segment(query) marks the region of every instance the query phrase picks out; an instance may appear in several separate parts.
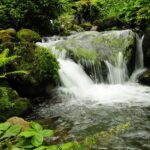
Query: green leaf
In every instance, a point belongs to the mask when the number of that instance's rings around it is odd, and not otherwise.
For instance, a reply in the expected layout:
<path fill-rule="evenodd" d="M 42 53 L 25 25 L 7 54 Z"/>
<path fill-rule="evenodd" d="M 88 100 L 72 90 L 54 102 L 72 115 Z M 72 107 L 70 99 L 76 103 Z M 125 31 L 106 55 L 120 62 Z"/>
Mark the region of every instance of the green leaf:
<path fill-rule="evenodd" d="M 20 137 L 19 140 L 20 141 L 16 144 L 15 145 L 15 146 L 20 147 L 24 146 L 24 144 L 26 140 L 24 137 Z"/>
<path fill-rule="evenodd" d="M 58 150 L 60 148 L 56 145 L 52 145 L 50 146 L 49 146 L 45 149 L 48 150 Z"/>
<path fill-rule="evenodd" d="M 27 138 L 32 137 L 38 133 L 35 131 L 27 131 L 29 130 L 22 132 L 18 135 L 21 137 L 23 137 Z"/>
<path fill-rule="evenodd" d="M 52 137 L 54 135 L 54 131 L 52 130 L 48 130 L 46 129 L 39 132 L 43 137 Z"/>
<path fill-rule="evenodd" d="M 43 136 L 40 134 L 36 134 L 36 135 L 32 137 L 31 142 L 33 146 L 37 147 L 41 145 L 42 145 L 43 141 Z"/>
<path fill-rule="evenodd" d="M 26 145 L 22 147 L 25 149 L 33 149 L 35 147 L 32 145 Z"/>
<path fill-rule="evenodd" d="M 21 129 L 21 126 L 19 125 L 14 125 L 10 127 L 1 138 L 2 139 L 10 137 L 13 137 L 17 135 L 17 133 L 18 135 Z"/>
<path fill-rule="evenodd" d="M 19 150 L 21 149 L 15 146 L 13 146 L 11 150 Z"/>
<path fill-rule="evenodd" d="M 1 135 L 3 132 L 4 131 L 0 131 L 0 137 Z"/>
<path fill-rule="evenodd" d="M 45 150 L 46 148 L 46 146 L 40 146 L 40 147 L 33 149 L 36 150 Z"/>
<path fill-rule="evenodd" d="M 71 142 L 67 142 L 69 143 L 66 143 L 61 146 L 62 150 L 70 150 L 71 147 L 72 149 L 73 143 Z"/>
<path fill-rule="evenodd" d="M 6 123 L 1 123 L 0 126 L 0 131 L 5 131 L 9 128 L 11 124 L 8 122 L 4 122 Z"/>
<path fill-rule="evenodd" d="M 37 131 L 41 131 L 43 129 L 41 125 L 37 123 L 32 121 L 31 123 L 31 127 Z"/>

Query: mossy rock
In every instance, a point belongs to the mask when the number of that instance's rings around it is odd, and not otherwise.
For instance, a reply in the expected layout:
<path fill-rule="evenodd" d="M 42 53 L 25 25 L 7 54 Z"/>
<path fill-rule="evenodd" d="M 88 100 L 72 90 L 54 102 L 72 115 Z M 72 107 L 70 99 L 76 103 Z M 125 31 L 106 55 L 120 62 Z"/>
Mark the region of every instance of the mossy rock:
<path fill-rule="evenodd" d="M 92 24 L 89 22 L 84 22 L 81 26 L 85 31 L 89 31 L 92 27 Z"/>
<path fill-rule="evenodd" d="M 1 105 L 0 110 L 0 120 L 5 120 L 12 116 L 21 116 L 29 109 L 30 105 L 30 101 L 28 99 L 19 97 L 18 93 L 14 90 L 10 88 L 6 87 L 0 87 L 0 107 Z"/>
<path fill-rule="evenodd" d="M 7 122 L 8 122 L 13 125 L 20 125 L 21 127 L 22 132 L 23 131 L 29 128 L 30 126 L 30 122 L 27 121 L 22 118 L 15 116 L 16 117 L 12 117 L 7 120 Z"/>
<path fill-rule="evenodd" d="M 78 32 L 83 32 L 85 30 L 80 26 L 75 24 L 72 26 L 72 30 Z"/>
<path fill-rule="evenodd" d="M 17 37 L 20 41 L 25 42 L 36 42 L 41 41 L 41 39 L 40 35 L 36 32 L 32 30 L 28 29 L 22 29 L 18 32 L 17 33 Z"/>
<path fill-rule="evenodd" d="M 14 29 L 10 28 L 11 29 L 1 30 L 0 31 L 0 43 L 4 43 L 9 42 L 16 41 L 16 31 Z"/>
<path fill-rule="evenodd" d="M 13 78 L 8 78 L 8 80 L 11 86 L 18 91 L 21 96 L 33 97 L 42 96 L 46 94 L 47 92 L 47 88 L 55 86 L 59 79 L 58 73 L 59 65 L 55 56 L 48 49 L 36 46 L 34 43 L 26 42 L 21 42 L 19 43 L 15 43 L 13 48 L 11 51 L 16 55 L 21 56 L 21 59 L 18 59 L 14 64 L 13 62 L 12 68 L 15 70 L 25 70 L 29 72 L 29 74 L 27 75 L 17 75 Z"/>
<path fill-rule="evenodd" d="M 114 28 L 121 29 L 123 28 L 124 24 L 119 18 L 115 17 L 109 17 L 111 18 L 107 18 L 103 20 L 97 20 L 93 23 L 98 26 L 98 31 L 111 30 Z"/>

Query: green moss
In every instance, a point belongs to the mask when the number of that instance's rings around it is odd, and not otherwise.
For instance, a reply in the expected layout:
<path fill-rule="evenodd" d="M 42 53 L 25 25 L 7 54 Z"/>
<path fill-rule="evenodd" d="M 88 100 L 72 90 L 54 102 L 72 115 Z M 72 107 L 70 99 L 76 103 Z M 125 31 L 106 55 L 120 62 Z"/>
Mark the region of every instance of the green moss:
<path fill-rule="evenodd" d="M 77 32 L 83 32 L 84 30 L 81 26 L 74 24 L 72 28 L 72 30 L 73 30 Z"/>
<path fill-rule="evenodd" d="M 19 97 L 18 93 L 14 90 L 10 88 L 6 87 L 0 87 L 0 107 L 1 105 L 0 110 L 0 120 L 4 119 L 4 118 L 6 119 L 12 116 L 18 115 L 19 116 L 26 112 L 28 109 L 30 105 L 30 103 L 28 99 Z"/>
<path fill-rule="evenodd" d="M 0 33 L 0 43 L 4 43 L 8 42 L 15 41 L 16 31 L 15 30 L 10 28 L 11 29 L 1 30 Z"/>
<path fill-rule="evenodd" d="M 50 81 L 54 83 L 57 79 L 58 81 L 58 70 L 59 66 L 55 56 L 50 52 L 50 50 L 41 47 L 37 47 L 33 44 L 28 42 L 21 42 L 14 47 L 15 54 L 16 54 L 22 57 L 21 58 L 16 64 L 14 64 L 17 69 L 21 70 L 23 69 L 29 71 L 30 73 L 27 77 L 27 75 L 24 76 L 24 80 L 29 80 L 29 82 L 33 84 L 37 84 L 44 81 Z"/>
<path fill-rule="evenodd" d="M 56 58 L 50 51 L 51 50 L 41 47 L 37 47 L 35 50 L 35 58 L 33 66 L 33 72 L 32 72 L 37 80 L 41 82 L 42 82 L 43 78 L 45 80 L 49 80 L 54 82 L 54 81 L 58 80 L 58 73 L 59 65 Z"/>
<path fill-rule="evenodd" d="M 17 37 L 20 41 L 24 42 L 28 41 L 26 42 L 36 42 L 41 41 L 41 38 L 39 34 L 34 31 L 33 31 L 29 29 L 22 29 L 18 32 L 17 33 Z"/>
<path fill-rule="evenodd" d="M 87 60 L 96 61 L 97 57 L 97 53 L 95 51 L 89 50 L 82 48 L 76 48 L 73 52 L 75 56 L 79 58 L 83 58 Z"/>
<path fill-rule="evenodd" d="M 84 23 L 80 26 L 84 28 L 82 29 L 85 29 L 87 31 L 91 29 L 92 28 L 92 24 L 90 22 L 86 22 Z"/>

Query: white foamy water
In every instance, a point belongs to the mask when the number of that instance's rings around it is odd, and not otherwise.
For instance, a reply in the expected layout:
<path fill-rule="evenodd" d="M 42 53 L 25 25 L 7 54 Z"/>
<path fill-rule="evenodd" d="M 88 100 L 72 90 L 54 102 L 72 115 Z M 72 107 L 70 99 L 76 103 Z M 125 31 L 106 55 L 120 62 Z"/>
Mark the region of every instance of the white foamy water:
<path fill-rule="evenodd" d="M 142 45 L 144 37 L 144 34 L 142 37 L 138 37 L 140 36 L 136 34 L 136 55 L 135 66 L 135 70 L 143 69 L 144 68 L 143 53 Z"/>
<path fill-rule="evenodd" d="M 107 61 L 105 62 L 107 66 L 109 71 L 108 74 L 108 79 L 110 84 L 121 84 L 125 83 L 128 79 L 128 73 L 126 65 L 126 62 L 124 60 L 123 55 L 120 51 L 118 54 L 118 59 L 114 67 L 114 65 L 113 65 Z"/>
<path fill-rule="evenodd" d="M 72 60 L 68 58 L 66 58 L 64 51 L 59 52 L 53 47 L 52 51 L 55 53 L 58 58 L 58 60 L 60 64 L 60 68 L 59 73 L 62 86 L 58 88 L 58 93 L 64 94 L 65 101 L 65 105 L 75 104 L 78 105 L 87 105 L 88 102 L 91 106 L 97 106 L 98 104 L 109 105 L 114 105 L 117 103 L 127 103 L 131 105 L 150 105 L 150 88 L 136 83 L 138 75 L 144 71 L 143 58 L 142 45 L 143 37 L 140 38 L 137 34 L 136 41 L 137 39 L 137 47 L 135 67 L 135 71 L 132 75 L 130 79 L 129 78 L 125 60 L 124 59 L 123 55 L 120 51 L 118 54 L 118 59 L 115 65 L 111 64 L 110 62 L 106 61 L 105 62 L 108 68 L 108 76 L 109 84 L 99 83 L 95 83 L 86 73 L 81 65 L 76 63 Z M 48 48 L 55 44 L 56 42 L 64 39 L 56 37 L 55 37 L 53 38 L 48 38 L 47 42 L 39 43 L 37 44 Z M 94 69 L 94 73 L 95 75 L 98 70 Z"/>

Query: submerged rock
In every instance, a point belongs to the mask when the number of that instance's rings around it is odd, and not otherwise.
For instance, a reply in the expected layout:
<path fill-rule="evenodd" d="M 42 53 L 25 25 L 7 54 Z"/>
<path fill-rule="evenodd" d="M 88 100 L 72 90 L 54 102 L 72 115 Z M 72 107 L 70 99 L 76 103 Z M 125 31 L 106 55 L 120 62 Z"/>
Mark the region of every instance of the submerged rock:
<path fill-rule="evenodd" d="M 146 71 L 139 76 L 139 82 L 142 84 L 150 86 L 150 69 Z"/>

